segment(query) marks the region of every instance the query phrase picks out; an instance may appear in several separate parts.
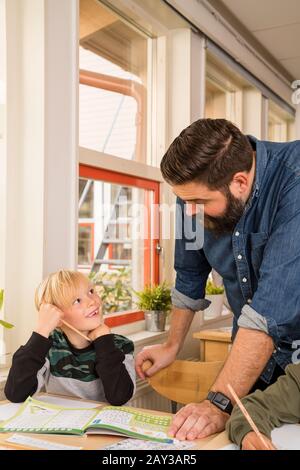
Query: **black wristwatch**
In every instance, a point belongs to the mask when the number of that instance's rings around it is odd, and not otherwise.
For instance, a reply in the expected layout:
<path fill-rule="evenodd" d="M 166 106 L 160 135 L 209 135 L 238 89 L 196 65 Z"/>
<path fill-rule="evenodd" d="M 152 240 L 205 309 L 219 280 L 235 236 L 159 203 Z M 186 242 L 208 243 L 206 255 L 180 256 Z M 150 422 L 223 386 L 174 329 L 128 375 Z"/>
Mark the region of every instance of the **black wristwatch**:
<path fill-rule="evenodd" d="M 220 392 L 218 392 L 210 391 L 207 396 L 207 400 L 208 400 L 224 412 L 231 414 L 233 407 L 233 406 L 230 400 L 227 396 Z"/>

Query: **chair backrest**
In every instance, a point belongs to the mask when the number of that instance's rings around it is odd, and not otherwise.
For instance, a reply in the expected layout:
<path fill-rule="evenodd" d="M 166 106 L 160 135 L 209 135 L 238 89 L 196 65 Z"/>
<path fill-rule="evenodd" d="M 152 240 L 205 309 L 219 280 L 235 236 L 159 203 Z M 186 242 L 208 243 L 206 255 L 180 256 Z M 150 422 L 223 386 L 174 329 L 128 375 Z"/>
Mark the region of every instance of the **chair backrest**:
<path fill-rule="evenodd" d="M 159 371 L 151 377 L 147 378 L 148 382 L 155 391 L 161 395 L 177 403 L 186 404 L 194 402 L 199 402 L 205 399 L 210 388 L 221 369 L 224 363 L 223 361 L 209 362 L 197 362 L 181 360 L 175 360 L 171 365 Z M 143 366 L 144 372 L 152 366 L 151 361 L 146 361 Z"/>

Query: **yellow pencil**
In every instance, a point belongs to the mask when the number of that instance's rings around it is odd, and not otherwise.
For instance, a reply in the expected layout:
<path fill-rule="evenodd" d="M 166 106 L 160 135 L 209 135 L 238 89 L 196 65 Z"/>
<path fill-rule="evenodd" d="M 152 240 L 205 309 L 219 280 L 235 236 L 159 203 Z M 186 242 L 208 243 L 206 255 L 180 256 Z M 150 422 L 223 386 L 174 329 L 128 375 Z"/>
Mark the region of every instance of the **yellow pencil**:
<path fill-rule="evenodd" d="M 69 328 L 88 341 L 91 342 L 92 340 L 81 332 L 64 320 L 62 320 L 60 321 L 64 324 Z"/>
<path fill-rule="evenodd" d="M 248 412 L 235 392 L 230 384 L 227 384 L 228 389 L 235 400 L 241 411 L 251 427 L 267 450 L 271 450 L 270 449 L 267 443 L 252 419 Z"/>

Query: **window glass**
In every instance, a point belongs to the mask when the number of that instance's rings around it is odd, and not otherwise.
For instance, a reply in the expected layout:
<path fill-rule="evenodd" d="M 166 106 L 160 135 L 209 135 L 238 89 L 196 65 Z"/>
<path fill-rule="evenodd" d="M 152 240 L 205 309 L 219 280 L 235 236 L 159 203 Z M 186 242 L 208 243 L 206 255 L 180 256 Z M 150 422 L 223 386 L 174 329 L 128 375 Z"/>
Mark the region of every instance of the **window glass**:
<path fill-rule="evenodd" d="M 103 181 L 80 178 L 79 183 L 79 200 L 81 204 L 79 211 L 78 262 L 78 269 L 87 274 L 94 280 L 104 301 L 105 313 L 126 310 L 133 308 L 132 299 L 133 290 L 141 290 L 145 284 L 155 281 L 153 243 L 154 234 L 153 225 L 153 210 L 154 194 L 151 190 Z M 90 190 L 84 191 L 88 186 Z"/>
<path fill-rule="evenodd" d="M 269 141 L 284 142 L 296 139 L 295 138 L 295 118 L 271 101 L 269 101 L 268 118 L 268 137 Z"/>
<path fill-rule="evenodd" d="M 205 110 L 205 117 L 214 119 L 221 118 L 228 119 L 243 130 L 244 120 L 243 114 L 245 105 L 245 93 L 253 88 L 243 77 L 231 69 L 227 64 L 223 63 L 211 53 L 207 53 L 206 74 Z"/>
<path fill-rule="evenodd" d="M 147 64 L 148 44 L 150 40 L 131 28 L 112 12 L 93 0 L 86 0 L 80 4 L 80 38 L 79 59 L 80 63 L 79 118 L 79 138 L 80 146 L 124 158 L 146 162 L 147 94 Z"/>

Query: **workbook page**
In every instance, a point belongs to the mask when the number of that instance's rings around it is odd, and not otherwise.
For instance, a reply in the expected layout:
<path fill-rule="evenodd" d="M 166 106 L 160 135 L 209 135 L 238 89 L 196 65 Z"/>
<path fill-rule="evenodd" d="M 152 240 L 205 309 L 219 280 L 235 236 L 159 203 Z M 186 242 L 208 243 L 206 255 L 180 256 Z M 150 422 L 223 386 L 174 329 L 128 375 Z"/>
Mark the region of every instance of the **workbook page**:
<path fill-rule="evenodd" d="M 117 431 L 122 431 L 124 434 L 132 436 L 143 436 L 152 439 L 156 439 L 163 440 L 170 443 L 173 439 L 168 436 L 168 430 L 171 423 L 171 417 L 166 415 L 156 415 L 148 413 L 139 412 L 127 407 L 105 407 L 104 409 L 100 410 L 88 427 L 87 431 L 88 433 L 97 432 L 97 428 L 104 429 L 109 429 Z"/>
<path fill-rule="evenodd" d="M 34 400 L 29 397 L 24 404 L 20 407 L 15 416 L 6 421 L 2 422 L 0 430 L 3 432 L 10 432 L 12 431 L 40 433 L 59 433 L 82 434 L 84 429 L 84 428 L 97 412 L 92 409 L 77 409 L 75 408 L 65 409 L 49 404 Z"/>

